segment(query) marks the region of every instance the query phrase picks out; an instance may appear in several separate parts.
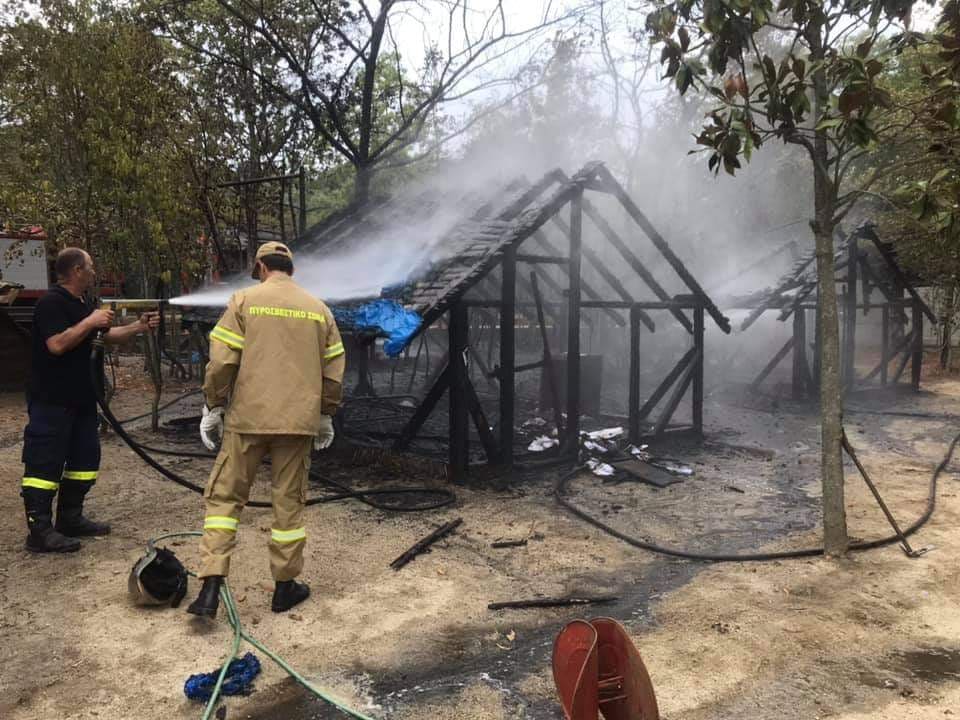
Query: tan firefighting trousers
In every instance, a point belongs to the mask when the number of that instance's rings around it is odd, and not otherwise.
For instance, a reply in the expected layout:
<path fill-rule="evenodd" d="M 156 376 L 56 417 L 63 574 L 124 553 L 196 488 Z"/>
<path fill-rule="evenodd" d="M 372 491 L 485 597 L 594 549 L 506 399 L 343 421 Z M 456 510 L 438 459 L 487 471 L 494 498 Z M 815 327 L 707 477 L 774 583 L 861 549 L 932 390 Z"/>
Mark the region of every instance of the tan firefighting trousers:
<path fill-rule="evenodd" d="M 271 459 L 273 519 L 269 549 L 271 572 L 275 581 L 293 580 L 301 573 L 303 565 L 303 550 L 306 538 L 303 515 L 313 437 L 300 435 L 264 435 L 240 434 L 226 431 L 205 491 L 206 512 L 201 543 L 202 562 L 199 578 L 215 575 L 228 576 L 230 557 L 236 545 L 240 514 L 249 498 L 250 490 L 264 456 L 269 454 Z"/>

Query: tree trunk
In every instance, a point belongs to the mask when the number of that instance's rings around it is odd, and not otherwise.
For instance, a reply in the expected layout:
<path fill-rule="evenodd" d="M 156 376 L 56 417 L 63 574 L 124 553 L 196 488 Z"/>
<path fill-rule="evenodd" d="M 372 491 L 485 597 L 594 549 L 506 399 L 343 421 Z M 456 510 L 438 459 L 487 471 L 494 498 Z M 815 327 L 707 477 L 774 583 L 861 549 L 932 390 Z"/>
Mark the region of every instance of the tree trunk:
<path fill-rule="evenodd" d="M 374 170 L 373 164 L 370 160 L 372 136 L 376 119 L 374 108 L 379 55 L 388 17 L 396 0 L 385 0 L 381 5 L 378 15 L 372 20 L 369 43 L 364 60 L 364 73 L 361 96 L 360 120 L 358 129 L 359 137 L 358 150 L 355 164 L 356 170 L 353 201 L 357 206 L 365 203 L 369 198 L 370 186 Z"/>
<path fill-rule="evenodd" d="M 371 167 L 359 163 L 355 168 L 355 174 L 353 200 L 352 201 L 354 205 L 358 206 L 362 205 L 368 201 L 369 197 L 373 171 Z"/>
<path fill-rule="evenodd" d="M 833 232 L 837 190 L 828 174 L 829 154 L 826 132 L 821 130 L 815 133 L 812 151 L 814 170 L 814 199 L 815 217 L 814 228 L 819 290 L 818 321 L 820 336 L 821 473 L 823 501 L 824 548 L 827 556 L 842 556 L 847 552 L 849 543 L 846 520 L 844 494 L 844 474 L 842 456 L 842 432 L 843 397 L 841 381 L 839 324 L 835 272 Z M 814 89 L 815 117 L 820 119 L 828 106 L 829 96 L 823 70 L 814 73 Z M 811 61 L 824 52 L 817 34 L 811 44 Z"/>

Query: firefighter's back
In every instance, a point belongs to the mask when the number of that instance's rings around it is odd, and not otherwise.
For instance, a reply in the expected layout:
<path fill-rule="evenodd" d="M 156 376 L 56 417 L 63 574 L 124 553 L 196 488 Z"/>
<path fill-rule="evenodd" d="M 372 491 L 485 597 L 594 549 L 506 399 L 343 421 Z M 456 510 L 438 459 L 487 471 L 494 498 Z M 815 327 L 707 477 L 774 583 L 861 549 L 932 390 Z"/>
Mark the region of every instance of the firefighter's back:
<path fill-rule="evenodd" d="M 298 285 L 288 276 L 277 273 L 261 284 L 237 293 L 237 311 L 243 327 L 243 350 L 238 373 L 226 419 L 226 428 L 238 433 L 314 435 L 319 427 L 323 389 L 323 363 L 328 334 L 335 325 L 332 314 L 327 306 Z"/>

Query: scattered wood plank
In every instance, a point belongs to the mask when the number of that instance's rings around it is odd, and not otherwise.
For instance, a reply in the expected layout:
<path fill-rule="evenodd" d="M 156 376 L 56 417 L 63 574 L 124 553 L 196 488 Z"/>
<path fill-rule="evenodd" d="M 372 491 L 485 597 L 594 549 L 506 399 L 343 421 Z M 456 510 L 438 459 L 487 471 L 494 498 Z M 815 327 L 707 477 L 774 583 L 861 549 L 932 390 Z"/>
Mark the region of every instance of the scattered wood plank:
<path fill-rule="evenodd" d="M 419 555 L 429 551 L 431 545 L 442 539 L 451 533 L 463 522 L 462 518 L 457 518 L 436 529 L 429 535 L 420 540 L 412 546 L 406 551 L 390 563 L 390 567 L 397 571 L 413 560 Z"/>
<path fill-rule="evenodd" d="M 640 481 L 658 488 L 663 488 L 681 482 L 681 479 L 661 469 L 631 457 L 630 459 L 609 462 L 616 469 L 625 472 Z"/>
<path fill-rule="evenodd" d="M 505 540 L 492 542 L 490 547 L 497 549 L 527 546 L 527 539 L 516 539 L 514 540 Z"/>
<path fill-rule="evenodd" d="M 488 610 L 535 608 L 560 607 L 594 604 L 607 604 L 618 600 L 619 596 L 598 596 L 594 597 L 541 598 L 526 600 L 496 602 L 488 604 Z"/>

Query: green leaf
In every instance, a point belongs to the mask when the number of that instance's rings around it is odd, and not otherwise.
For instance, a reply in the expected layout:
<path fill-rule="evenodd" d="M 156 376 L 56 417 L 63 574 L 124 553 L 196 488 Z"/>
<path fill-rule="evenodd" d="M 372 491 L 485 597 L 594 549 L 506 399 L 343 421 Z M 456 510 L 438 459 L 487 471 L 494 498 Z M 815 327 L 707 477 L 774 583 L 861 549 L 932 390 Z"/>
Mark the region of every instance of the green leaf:
<path fill-rule="evenodd" d="M 804 78 L 806 68 L 804 60 L 798 58 L 794 61 L 793 66 L 793 71 L 795 76 L 802 82 Z"/>
<path fill-rule="evenodd" d="M 938 171 L 930 181 L 930 186 L 937 183 L 948 178 L 953 174 L 953 170 L 949 168 L 945 168 Z"/>
<path fill-rule="evenodd" d="M 815 130 L 818 131 L 823 131 L 838 127 L 842 125 L 844 121 L 842 118 L 826 118 L 816 125 Z"/>

